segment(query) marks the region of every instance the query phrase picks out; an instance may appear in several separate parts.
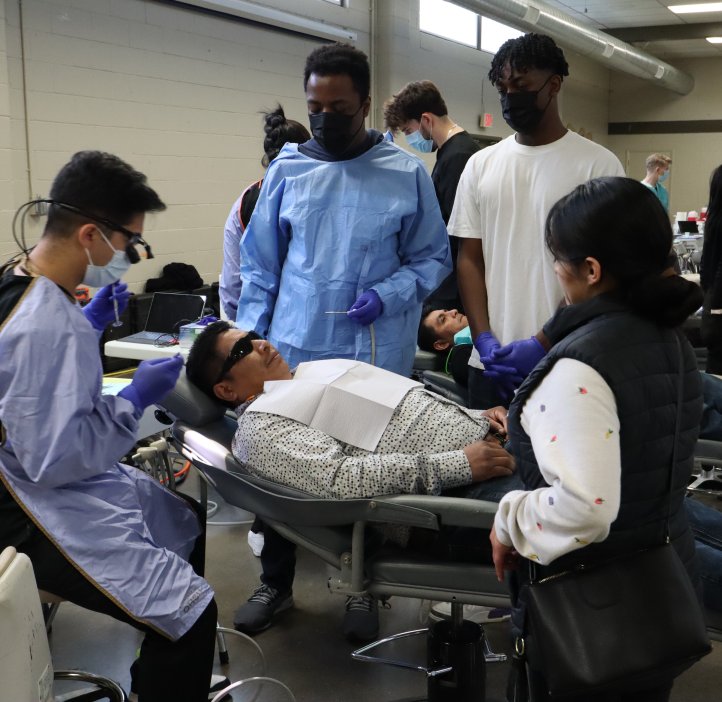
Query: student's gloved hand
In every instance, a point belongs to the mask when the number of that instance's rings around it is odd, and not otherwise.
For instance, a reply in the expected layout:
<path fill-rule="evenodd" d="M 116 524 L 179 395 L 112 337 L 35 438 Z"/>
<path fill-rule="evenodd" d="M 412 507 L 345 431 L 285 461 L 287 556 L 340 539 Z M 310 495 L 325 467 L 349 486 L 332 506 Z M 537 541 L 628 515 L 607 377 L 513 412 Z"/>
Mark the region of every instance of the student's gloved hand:
<path fill-rule="evenodd" d="M 94 328 L 98 331 L 103 331 L 115 318 L 114 297 L 117 301 L 118 305 L 118 313 L 121 314 L 127 307 L 130 296 L 126 283 L 119 281 L 99 289 L 88 305 L 82 309 L 83 313 Z"/>
<path fill-rule="evenodd" d="M 367 326 L 375 321 L 383 313 L 383 303 L 375 290 L 371 289 L 362 293 L 347 312 L 348 317 L 353 321 L 362 325 Z"/>
<path fill-rule="evenodd" d="M 117 394 L 130 401 L 137 408 L 142 411 L 147 407 L 163 399 L 175 386 L 184 364 L 183 357 L 179 354 L 169 358 L 162 358 L 142 361 L 136 370 L 131 383 Z"/>
<path fill-rule="evenodd" d="M 473 343 L 483 363 L 483 359 L 491 356 L 492 351 L 501 348 L 501 344 L 489 330 L 478 334 Z"/>
<path fill-rule="evenodd" d="M 485 369 L 493 370 L 501 366 L 514 369 L 516 375 L 525 379 L 541 359 L 546 355 L 546 350 L 535 336 L 528 339 L 516 340 L 505 346 L 492 351 L 489 360 L 484 360 Z"/>

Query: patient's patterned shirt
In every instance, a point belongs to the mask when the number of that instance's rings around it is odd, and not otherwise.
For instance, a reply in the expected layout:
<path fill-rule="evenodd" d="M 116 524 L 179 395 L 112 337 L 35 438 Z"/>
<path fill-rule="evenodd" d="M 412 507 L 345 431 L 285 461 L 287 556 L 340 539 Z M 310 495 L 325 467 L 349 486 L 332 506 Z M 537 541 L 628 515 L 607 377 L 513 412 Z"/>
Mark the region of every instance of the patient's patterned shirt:
<path fill-rule="evenodd" d="M 374 452 L 368 451 L 339 441 L 322 432 L 291 419 L 268 413 L 246 412 L 247 404 L 238 408 L 239 415 L 238 426 L 232 446 L 233 454 L 256 475 L 324 498 L 343 499 L 391 494 L 438 494 L 443 491 L 472 483 L 471 469 L 462 448 L 484 438 L 489 430 L 489 420 L 476 410 L 469 410 L 421 388 L 410 391 L 396 409 Z"/>

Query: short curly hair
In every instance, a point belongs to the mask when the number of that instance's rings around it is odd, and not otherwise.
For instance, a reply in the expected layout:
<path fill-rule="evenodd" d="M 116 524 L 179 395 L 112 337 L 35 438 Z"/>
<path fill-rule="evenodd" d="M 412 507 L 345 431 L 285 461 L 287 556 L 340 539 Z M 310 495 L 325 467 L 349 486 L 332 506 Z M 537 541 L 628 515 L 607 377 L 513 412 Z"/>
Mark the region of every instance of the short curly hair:
<path fill-rule="evenodd" d="M 397 131 L 410 120 L 419 120 L 425 111 L 441 117 L 448 114 L 447 106 L 435 84 L 427 80 L 409 83 L 400 91 L 385 102 L 383 107 L 385 124 L 390 130 Z"/>
<path fill-rule="evenodd" d="M 492 84 L 496 84 L 501 78 L 504 67 L 508 64 L 512 69 L 524 72 L 531 69 L 548 70 L 562 78 L 569 75 L 569 68 L 563 52 L 550 36 L 534 33 L 529 33 L 517 38 L 507 40 L 494 55 L 488 77 Z"/>
<path fill-rule="evenodd" d="M 343 43 L 335 43 L 322 46 L 312 51 L 307 57 L 304 72 L 303 86 L 305 92 L 311 73 L 319 76 L 340 75 L 347 75 L 351 78 L 354 88 L 363 102 L 370 94 L 370 68 L 367 55 L 353 46 Z"/>

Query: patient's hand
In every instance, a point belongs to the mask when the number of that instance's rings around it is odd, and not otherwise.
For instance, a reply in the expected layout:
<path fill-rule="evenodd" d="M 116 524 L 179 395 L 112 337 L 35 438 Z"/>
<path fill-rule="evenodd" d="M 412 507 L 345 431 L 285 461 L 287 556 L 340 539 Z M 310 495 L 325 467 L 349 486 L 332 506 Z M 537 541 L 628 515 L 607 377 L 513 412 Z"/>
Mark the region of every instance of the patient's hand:
<path fill-rule="evenodd" d="M 488 418 L 491 424 L 491 431 L 507 435 L 507 409 L 501 406 L 497 406 L 483 411 L 482 415 Z"/>
<path fill-rule="evenodd" d="M 515 469 L 514 459 L 508 452 L 499 445 L 492 442 L 480 441 L 468 445 L 463 449 L 471 468 L 472 482 L 478 482 L 501 476 L 511 475 Z"/>

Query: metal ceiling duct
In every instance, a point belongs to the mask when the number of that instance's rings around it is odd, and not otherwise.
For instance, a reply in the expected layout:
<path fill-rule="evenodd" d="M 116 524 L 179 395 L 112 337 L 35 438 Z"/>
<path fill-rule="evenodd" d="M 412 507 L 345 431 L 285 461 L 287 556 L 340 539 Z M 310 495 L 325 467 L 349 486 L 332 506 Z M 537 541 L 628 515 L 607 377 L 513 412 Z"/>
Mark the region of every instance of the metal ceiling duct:
<path fill-rule="evenodd" d="M 607 34 L 583 24 L 572 17 L 543 3 L 532 0 L 450 0 L 454 4 L 472 11 L 512 25 L 524 30 L 547 34 L 564 45 L 609 67 L 648 80 L 654 84 L 682 95 L 688 94 L 694 87 L 693 77 L 651 55 Z"/>

